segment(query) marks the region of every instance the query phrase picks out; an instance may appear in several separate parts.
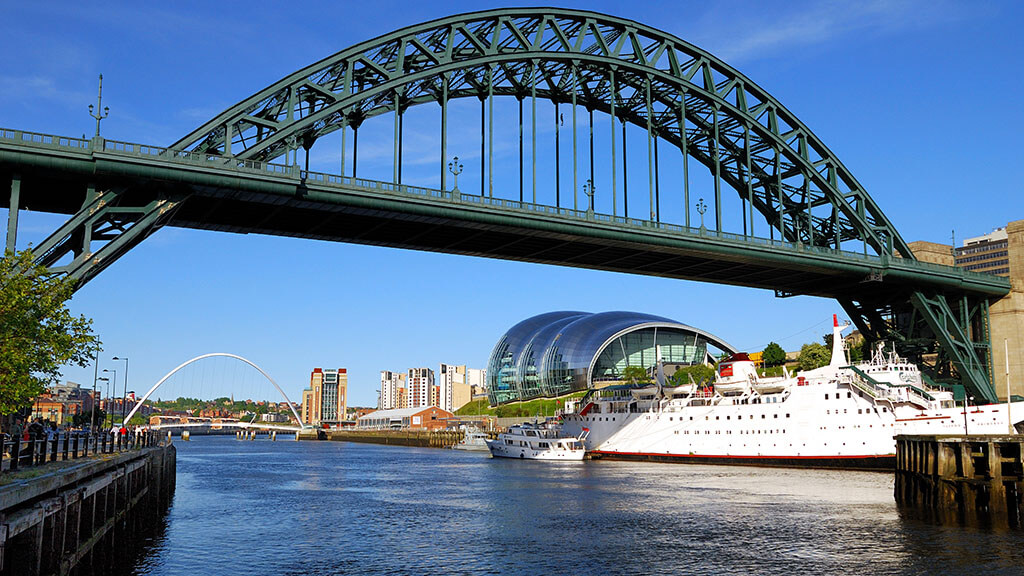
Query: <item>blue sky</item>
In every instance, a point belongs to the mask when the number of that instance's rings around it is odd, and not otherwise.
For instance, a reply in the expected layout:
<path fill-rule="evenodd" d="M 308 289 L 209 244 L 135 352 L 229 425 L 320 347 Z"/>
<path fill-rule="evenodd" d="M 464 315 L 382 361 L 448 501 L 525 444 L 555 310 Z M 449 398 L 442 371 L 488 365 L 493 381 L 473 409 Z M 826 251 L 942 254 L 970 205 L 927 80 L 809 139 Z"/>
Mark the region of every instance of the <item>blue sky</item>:
<path fill-rule="evenodd" d="M 839 304 L 815 298 L 777 299 L 767 291 L 483 259 L 253 235 L 247 236 L 164 228 L 75 294 L 72 311 L 92 317 L 105 346 L 100 368 L 117 368 L 110 356 L 131 357 L 130 388 L 141 392 L 185 359 L 212 351 L 233 352 L 258 363 L 296 400 L 313 367 L 348 367 L 351 404 L 374 404 L 379 371 L 451 363 L 483 368 L 494 343 L 507 328 L 527 316 L 553 310 L 636 310 L 665 316 L 714 332 L 736 346 L 756 351 L 773 339 L 789 350 L 821 337 Z M 1021 62 L 1024 46 L 1018 31 L 1024 11 L 1018 3 L 882 2 L 660 2 L 630 3 L 593 1 L 561 3 L 631 19 L 660 28 L 721 57 L 766 89 L 815 132 L 862 183 L 907 240 L 947 241 L 977 235 L 1024 216 L 1019 169 L 1024 166 Z M 364 40 L 436 17 L 511 4 L 394 2 L 341 3 L 312 1 L 300 4 L 234 2 L 118 3 L 24 2 L 5 6 L 0 32 L 8 48 L 0 52 L 0 127 L 65 135 L 91 135 L 95 127 L 86 106 L 95 103 L 97 74 L 104 74 L 104 137 L 166 146 L 226 108 L 293 71 Z M 437 156 L 427 130 L 411 119 L 406 133 L 408 181 L 429 183 Z M 360 176 L 390 176 L 390 140 L 371 136 L 361 138 Z M 22 212 L 19 247 L 41 240 L 61 219 L 50 215 Z M 336 153 L 328 142 L 312 151 L 313 169 L 336 172 Z M 65 378 L 91 385 L 93 369 L 67 368 Z M 472 108 L 453 112 L 455 129 L 474 126 Z M 515 152 L 508 147 L 497 152 L 511 162 Z M 470 165 L 461 185 L 473 186 Z"/>

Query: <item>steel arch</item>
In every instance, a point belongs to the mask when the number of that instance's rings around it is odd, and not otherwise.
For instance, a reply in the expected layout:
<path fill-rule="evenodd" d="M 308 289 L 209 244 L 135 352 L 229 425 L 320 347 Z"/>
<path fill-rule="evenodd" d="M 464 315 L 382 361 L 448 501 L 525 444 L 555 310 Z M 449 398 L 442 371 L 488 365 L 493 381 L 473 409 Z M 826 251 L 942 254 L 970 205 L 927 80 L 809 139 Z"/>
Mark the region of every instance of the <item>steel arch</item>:
<path fill-rule="evenodd" d="M 611 112 L 620 120 L 648 128 L 708 167 L 717 166 L 723 179 L 787 239 L 813 245 L 838 247 L 844 241 L 859 240 L 879 254 L 914 258 L 901 236 L 851 173 L 820 140 L 783 105 L 747 77 L 710 54 L 674 36 L 636 22 L 586 11 L 557 9 L 521 8 L 475 12 L 411 26 L 357 45 L 296 72 L 235 105 L 174 144 L 171 148 L 236 156 L 244 159 L 269 160 L 301 147 L 309 148 L 319 137 L 346 126 L 358 127 L 366 118 L 448 98 L 498 96 L 526 97 L 533 85 L 538 96 L 557 102 L 568 102 L 574 93 L 587 108 Z"/>
<path fill-rule="evenodd" d="M 304 427 L 301 417 L 295 409 L 294 405 L 273 378 L 268 375 L 264 370 L 246 358 L 234 354 L 226 353 L 208 353 L 193 358 L 181 364 L 169 372 L 150 388 L 146 393 L 136 404 L 123 420 L 123 422 L 129 422 L 142 405 L 151 395 L 156 390 L 169 378 L 186 366 L 203 359 L 211 357 L 227 357 L 236 359 L 250 365 L 262 374 L 279 392 L 288 404 L 300 427 Z"/>

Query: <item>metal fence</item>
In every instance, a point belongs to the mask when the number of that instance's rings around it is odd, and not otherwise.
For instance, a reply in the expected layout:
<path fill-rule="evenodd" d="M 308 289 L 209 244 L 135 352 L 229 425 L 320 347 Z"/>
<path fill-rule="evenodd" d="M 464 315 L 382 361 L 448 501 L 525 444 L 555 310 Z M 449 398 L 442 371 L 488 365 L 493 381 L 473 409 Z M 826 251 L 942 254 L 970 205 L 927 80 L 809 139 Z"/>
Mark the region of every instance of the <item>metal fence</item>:
<path fill-rule="evenodd" d="M 167 436 L 147 429 L 122 435 L 112 431 L 98 434 L 75 432 L 56 434 L 51 437 L 24 441 L 22 437 L 10 438 L 4 435 L 2 445 L 2 461 L 0 461 L 0 474 L 14 472 L 24 468 L 43 465 L 52 462 L 74 460 L 102 454 L 111 454 L 135 450 L 157 445 Z"/>

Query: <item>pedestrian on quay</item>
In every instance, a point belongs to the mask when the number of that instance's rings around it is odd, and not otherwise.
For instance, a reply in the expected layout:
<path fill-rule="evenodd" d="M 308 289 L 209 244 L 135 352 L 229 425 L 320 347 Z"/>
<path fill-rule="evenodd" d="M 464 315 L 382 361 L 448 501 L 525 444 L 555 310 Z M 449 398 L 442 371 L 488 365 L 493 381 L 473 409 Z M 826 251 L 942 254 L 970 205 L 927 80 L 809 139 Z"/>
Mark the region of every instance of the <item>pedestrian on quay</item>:
<path fill-rule="evenodd" d="M 45 431 L 46 427 L 44 425 L 41 417 L 37 417 L 29 426 L 28 431 L 30 440 L 34 441 L 45 437 Z"/>

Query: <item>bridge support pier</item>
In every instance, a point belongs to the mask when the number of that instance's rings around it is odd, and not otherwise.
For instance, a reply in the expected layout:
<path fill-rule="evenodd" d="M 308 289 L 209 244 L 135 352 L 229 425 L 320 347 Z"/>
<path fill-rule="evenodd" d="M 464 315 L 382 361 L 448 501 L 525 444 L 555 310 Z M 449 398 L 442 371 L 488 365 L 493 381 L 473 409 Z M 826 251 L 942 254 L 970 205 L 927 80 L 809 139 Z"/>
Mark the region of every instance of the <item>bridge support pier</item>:
<path fill-rule="evenodd" d="M 11 178 L 11 188 L 10 205 L 8 217 L 8 223 L 6 239 L 6 252 L 14 252 L 16 247 L 16 240 L 18 223 L 21 181 L 20 174 L 14 173 Z"/>

